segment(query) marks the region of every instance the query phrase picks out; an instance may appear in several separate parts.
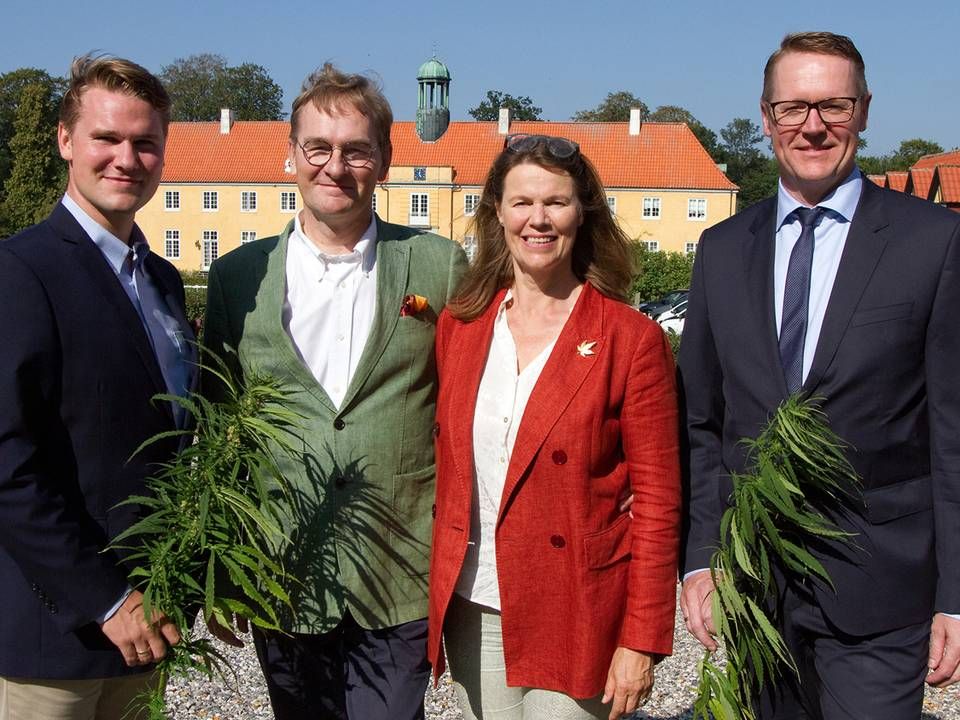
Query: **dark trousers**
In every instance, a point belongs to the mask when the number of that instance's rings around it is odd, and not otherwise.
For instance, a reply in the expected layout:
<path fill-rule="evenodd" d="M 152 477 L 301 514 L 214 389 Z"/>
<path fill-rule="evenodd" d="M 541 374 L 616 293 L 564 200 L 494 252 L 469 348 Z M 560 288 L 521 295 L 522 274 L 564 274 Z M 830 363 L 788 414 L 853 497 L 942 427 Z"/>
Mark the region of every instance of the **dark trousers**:
<path fill-rule="evenodd" d="M 276 720 L 424 720 L 423 702 L 430 669 L 426 656 L 427 620 L 419 620 L 380 630 L 363 629 L 348 613 L 334 630 L 320 635 L 287 635 L 254 631 L 254 641 L 260 664 L 266 678 L 271 703 Z"/>
<path fill-rule="evenodd" d="M 918 720 L 921 716 L 928 656 L 930 621 L 868 636 L 851 636 L 843 633 L 829 622 L 808 591 L 787 589 L 782 611 L 784 639 L 798 665 L 799 679 L 789 669 L 778 683 L 761 696 L 759 719 L 764 720 Z M 864 598 L 862 602 L 883 602 L 883 598 Z"/>

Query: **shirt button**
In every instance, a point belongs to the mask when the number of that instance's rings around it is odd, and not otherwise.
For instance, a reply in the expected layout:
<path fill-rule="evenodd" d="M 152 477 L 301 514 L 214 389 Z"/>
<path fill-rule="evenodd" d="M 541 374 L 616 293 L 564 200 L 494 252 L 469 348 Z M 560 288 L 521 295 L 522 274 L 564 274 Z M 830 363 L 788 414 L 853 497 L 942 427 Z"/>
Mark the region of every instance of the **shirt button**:
<path fill-rule="evenodd" d="M 566 453 L 562 450 L 557 450 L 552 453 L 552 458 L 553 462 L 557 465 L 564 465 L 567 461 L 567 457 Z"/>
<path fill-rule="evenodd" d="M 335 429 L 339 431 L 345 429 L 345 423 L 342 418 L 336 418 L 333 424 Z"/>
<path fill-rule="evenodd" d="M 337 336 L 337 340 L 342 342 L 344 339 L 344 335 L 342 334 L 338 334 Z"/>
<path fill-rule="evenodd" d="M 344 289 L 345 287 L 345 282 L 341 281 L 338 285 L 338 286 L 340 289 Z"/>
<path fill-rule="evenodd" d="M 500 463 L 502 464 L 506 462 L 506 460 L 504 456 L 501 456 L 499 459 Z"/>
<path fill-rule="evenodd" d="M 565 540 L 562 536 L 558 535 L 554 535 L 550 537 L 550 542 L 553 547 L 559 549 L 565 547 Z"/>
<path fill-rule="evenodd" d="M 508 417 L 504 417 L 503 420 L 504 424 L 509 423 L 509 419 Z"/>

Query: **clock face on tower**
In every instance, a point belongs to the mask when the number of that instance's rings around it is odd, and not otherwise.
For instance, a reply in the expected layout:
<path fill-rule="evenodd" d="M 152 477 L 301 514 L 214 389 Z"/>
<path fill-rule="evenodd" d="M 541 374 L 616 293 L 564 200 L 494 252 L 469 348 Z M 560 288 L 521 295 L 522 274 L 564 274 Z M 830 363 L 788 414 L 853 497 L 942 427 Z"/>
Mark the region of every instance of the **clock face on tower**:
<path fill-rule="evenodd" d="M 426 167 L 414 167 L 414 181 L 426 181 Z"/>

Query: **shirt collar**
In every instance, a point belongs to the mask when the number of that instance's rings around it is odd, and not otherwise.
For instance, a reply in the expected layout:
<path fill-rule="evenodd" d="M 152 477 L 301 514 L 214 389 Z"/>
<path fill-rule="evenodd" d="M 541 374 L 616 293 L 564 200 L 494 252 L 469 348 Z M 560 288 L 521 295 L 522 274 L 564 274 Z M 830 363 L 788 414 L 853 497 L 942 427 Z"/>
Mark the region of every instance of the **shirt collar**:
<path fill-rule="evenodd" d="M 371 221 L 354 248 L 353 252 L 340 255 L 333 255 L 322 252 L 306 235 L 302 227 L 299 212 L 294 217 L 295 223 L 293 236 L 317 259 L 325 263 L 334 262 L 356 262 L 358 258 L 362 264 L 363 272 L 369 272 L 373 269 L 376 257 L 376 245 L 378 234 L 376 214 L 372 214 Z"/>
<path fill-rule="evenodd" d="M 132 232 L 129 245 L 119 238 L 104 228 L 86 213 L 73 198 L 66 194 L 62 198 L 62 203 L 101 252 L 115 272 L 119 275 L 132 246 L 138 255 L 145 256 L 149 249 L 147 242 L 139 228 L 135 225 Z"/>
<path fill-rule="evenodd" d="M 851 221 L 859 201 L 862 190 L 863 178 L 856 165 L 846 179 L 827 196 L 820 201 L 817 205 L 832 211 L 829 215 L 835 219 L 847 222 Z M 778 193 L 776 226 L 779 231 L 785 220 L 798 208 L 804 206 L 786 191 L 781 178 L 778 182 Z"/>

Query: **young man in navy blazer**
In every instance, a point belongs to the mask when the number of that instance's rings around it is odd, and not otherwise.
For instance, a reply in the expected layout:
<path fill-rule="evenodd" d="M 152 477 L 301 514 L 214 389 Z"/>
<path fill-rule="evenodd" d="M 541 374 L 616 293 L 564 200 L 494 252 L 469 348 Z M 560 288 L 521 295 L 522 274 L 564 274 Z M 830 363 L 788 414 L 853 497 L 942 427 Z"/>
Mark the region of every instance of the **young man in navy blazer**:
<path fill-rule="evenodd" d="M 120 58 L 87 56 L 75 59 L 60 114 L 57 144 L 70 169 L 66 193 L 49 218 L 0 244 L 0 486 L 0 719 L 40 717 L 56 720 L 123 718 L 131 700 L 152 681 L 152 666 L 180 637 L 160 612 L 147 624 L 141 605 L 141 592 L 131 589 L 119 554 L 104 548 L 136 519 L 137 508 L 117 503 L 145 491 L 144 481 L 156 463 L 169 460 L 179 445 L 174 437 L 133 455 L 140 443 L 155 434 L 184 426 L 184 416 L 169 403 L 151 402 L 157 393 L 184 394 L 192 383 L 192 336 L 184 311 L 184 291 L 178 273 L 168 262 L 152 254 L 134 220 L 135 212 L 153 196 L 160 182 L 170 102 L 160 82 L 140 66 Z"/>
<path fill-rule="evenodd" d="M 956 316 L 960 301 L 960 216 L 922 200 L 876 187 L 856 168 L 855 155 L 870 105 L 862 57 L 849 38 L 824 32 L 790 34 L 767 62 L 761 106 L 763 125 L 780 166 L 779 194 L 704 232 L 697 252 L 680 358 L 690 453 L 689 517 L 681 607 L 689 630 L 708 648 L 714 648 L 709 558 L 719 539 L 719 522 L 731 494 L 730 474 L 745 470 L 743 437 L 756 437 L 777 406 L 791 393 L 820 398 L 831 427 L 849 446 L 849 458 L 862 480 L 862 496 L 837 510 L 836 521 L 854 536 L 855 549 L 833 544 L 816 552 L 836 586 L 787 581 L 778 600 L 782 630 L 799 668 L 799 682 L 785 669 L 782 684 L 763 695 L 760 718 L 895 719 L 920 718 L 925 683 L 944 687 L 960 677 L 960 479 L 960 400 L 956 376 L 960 353 Z"/>

